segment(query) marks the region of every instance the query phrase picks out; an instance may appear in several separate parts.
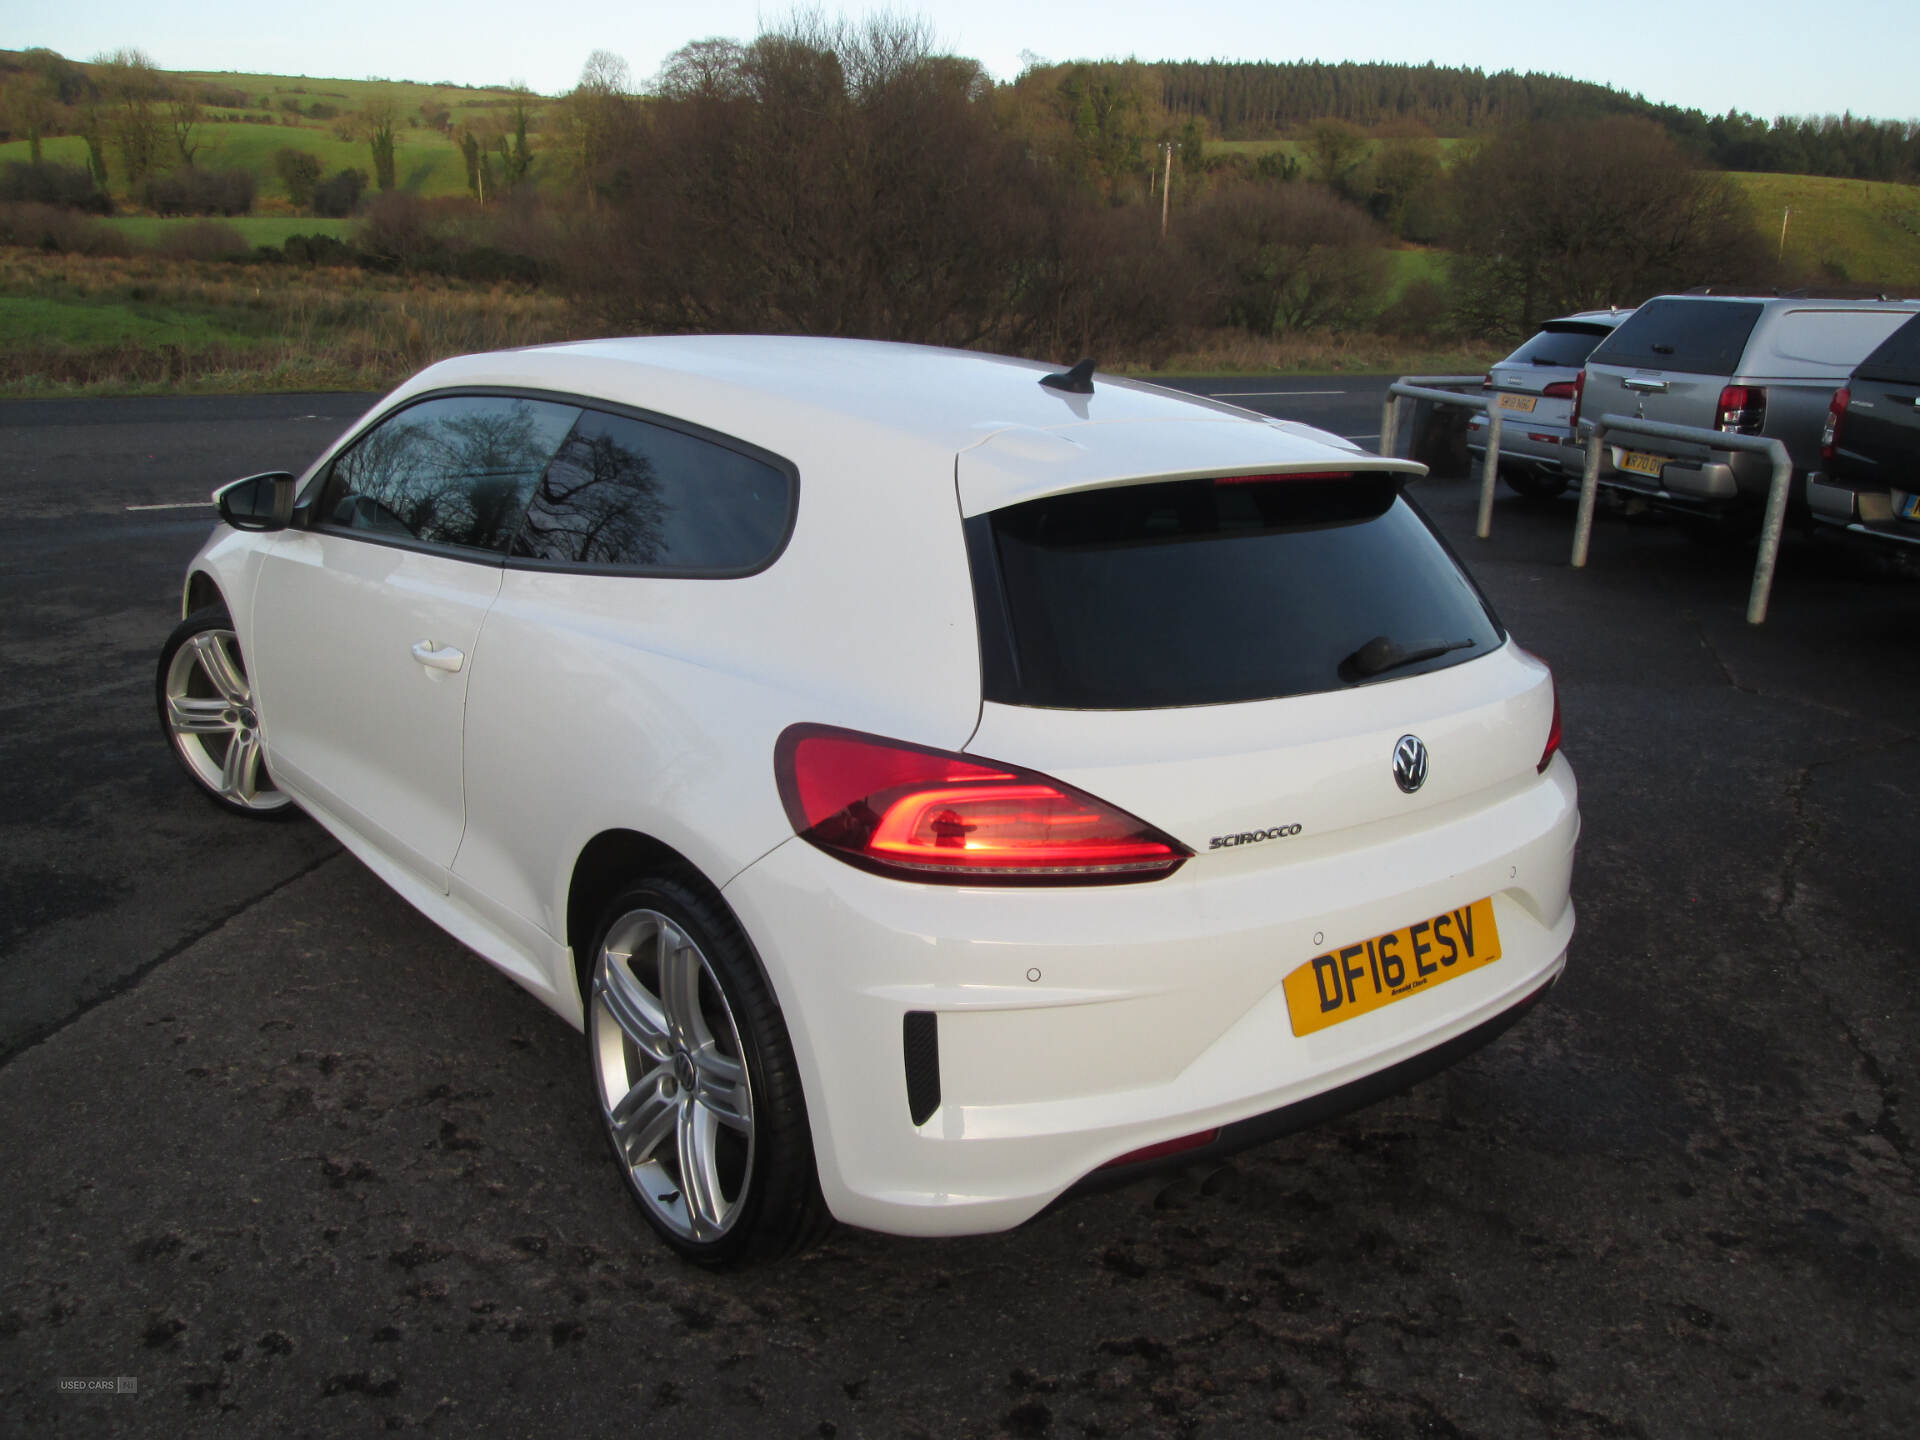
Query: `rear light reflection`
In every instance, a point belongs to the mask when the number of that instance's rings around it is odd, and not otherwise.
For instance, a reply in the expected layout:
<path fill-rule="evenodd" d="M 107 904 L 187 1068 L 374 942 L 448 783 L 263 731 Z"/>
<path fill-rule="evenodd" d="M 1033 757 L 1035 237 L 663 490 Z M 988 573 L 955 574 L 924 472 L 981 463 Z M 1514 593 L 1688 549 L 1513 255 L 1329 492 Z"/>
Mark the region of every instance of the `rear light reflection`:
<path fill-rule="evenodd" d="M 1192 853 L 1179 842 L 1124 811 L 1036 772 L 826 726 L 797 724 L 784 731 L 776 745 L 775 770 L 781 798 L 797 835 L 849 864 L 899 878 L 959 884 L 1113 884 L 1157 879 L 1173 873 Z"/>
<path fill-rule="evenodd" d="M 1201 1132 L 1165 1141 L 1129 1152 L 1107 1162 L 1100 1168 L 1107 1169 L 1140 1164 L 1203 1147 L 1214 1142 L 1219 1136 L 1218 1127 Z"/>

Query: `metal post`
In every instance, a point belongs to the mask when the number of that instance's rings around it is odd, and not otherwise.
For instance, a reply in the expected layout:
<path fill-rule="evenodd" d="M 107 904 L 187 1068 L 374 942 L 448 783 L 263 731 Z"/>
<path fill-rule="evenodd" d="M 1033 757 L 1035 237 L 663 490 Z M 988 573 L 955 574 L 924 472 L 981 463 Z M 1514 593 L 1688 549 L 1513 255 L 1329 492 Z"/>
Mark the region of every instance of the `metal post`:
<path fill-rule="evenodd" d="M 1164 147 L 1165 155 L 1165 170 L 1162 185 L 1162 201 L 1161 232 L 1163 239 L 1167 233 L 1170 201 L 1170 189 L 1171 159 L 1174 145 L 1169 141 Z"/>
<path fill-rule="evenodd" d="M 1488 435 L 1483 467 L 1482 483 L 1476 531 L 1477 538 L 1489 539 L 1498 468 L 1498 462 L 1503 424 L 1502 412 L 1495 405 L 1488 408 Z"/>
<path fill-rule="evenodd" d="M 1782 447 L 1774 457 L 1768 498 L 1759 545 L 1759 553 L 1746 618 L 1750 624 L 1759 625 L 1765 620 L 1782 533 L 1792 470 L 1791 460 Z"/>
<path fill-rule="evenodd" d="M 1587 562 L 1589 545 L 1597 494 L 1601 447 L 1601 429 L 1596 424 L 1587 430 L 1584 465 L 1571 560 L 1572 567 L 1584 567 Z"/>
<path fill-rule="evenodd" d="M 1381 433 L 1379 438 L 1378 453 L 1384 458 L 1393 456 L 1397 442 L 1398 420 L 1398 397 L 1389 393 L 1383 404 L 1381 420 Z"/>

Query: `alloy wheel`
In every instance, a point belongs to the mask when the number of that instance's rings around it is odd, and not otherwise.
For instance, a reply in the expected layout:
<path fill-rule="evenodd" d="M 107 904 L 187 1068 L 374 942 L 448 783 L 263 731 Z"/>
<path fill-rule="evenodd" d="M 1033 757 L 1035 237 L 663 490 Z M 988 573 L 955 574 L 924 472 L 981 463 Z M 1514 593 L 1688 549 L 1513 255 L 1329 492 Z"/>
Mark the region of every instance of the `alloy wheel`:
<path fill-rule="evenodd" d="M 173 653 L 164 682 L 164 716 L 176 749 L 201 783 L 230 805 L 262 814 L 290 804 L 288 796 L 275 788 L 264 764 L 259 722 L 235 634 L 230 630 L 211 628 L 193 634 Z"/>
<path fill-rule="evenodd" d="M 729 1000 L 710 962 L 686 931 L 659 911 L 640 909 L 621 914 L 608 929 L 596 960 L 588 1024 L 602 1113 L 631 1183 L 654 1219 L 671 1234 L 698 1245 L 714 1241 L 728 1232 L 742 1212 L 753 1170 L 755 1131 L 753 1095 L 739 1032 Z"/>

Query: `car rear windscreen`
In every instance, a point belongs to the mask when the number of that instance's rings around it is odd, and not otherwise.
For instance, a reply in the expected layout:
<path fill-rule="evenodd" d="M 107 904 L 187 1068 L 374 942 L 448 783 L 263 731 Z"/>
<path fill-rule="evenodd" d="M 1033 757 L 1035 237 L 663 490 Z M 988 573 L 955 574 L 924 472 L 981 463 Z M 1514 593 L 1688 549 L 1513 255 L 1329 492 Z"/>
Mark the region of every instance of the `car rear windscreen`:
<path fill-rule="evenodd" d="M 1548 366 L 1576 369 L 1582 366 L 1595 346 L 1611 332 L 1612 327 L 1573 322 L 1548 325 L 1504 360 L 1501 364 Z"/>
<path fill-rule="evenodd" d="M 1148 709 L 1271 699 L 1395 679 L 1463 662 L 1503 644 L 1501 629 L 1482 597 L 1421 515 L 1399 492 L 1399 476 L 1382 473 L 1326 478 L 1238 477 L 1129 485 L 1043 498 L 974 517 L 966 524 L 981 633 L 985 698 L 1007 704 L 1072 709 Z"/>
<path fill-rule="evenodd" d="M 1763 307 L 1757 303 L 1674 297 L 1651 300 L 1625 321 L 1589 357 L 1593 363 L 1700 374 L 1733 374 Z"/>
<path fill-rule="evenodd" d="M 1857 373 L 1862 378 L 1907 385 L 1920 385 L 1920 315 L 1907 322 L 1884 341 L 1859 365 Z"/>

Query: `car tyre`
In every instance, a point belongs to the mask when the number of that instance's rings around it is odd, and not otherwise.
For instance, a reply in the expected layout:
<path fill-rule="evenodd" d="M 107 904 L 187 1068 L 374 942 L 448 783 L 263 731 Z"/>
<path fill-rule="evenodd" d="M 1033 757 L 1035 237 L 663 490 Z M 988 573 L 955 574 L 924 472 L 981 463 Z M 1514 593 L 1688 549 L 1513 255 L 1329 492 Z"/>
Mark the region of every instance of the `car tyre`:
<path fill-rule="evenodd" d="M 1501 466 L 1501 474 L 1508 486 L 1518 494 L 1529 499 L 1544 500 L 1557 497 L 1567 490 L 1570 480 L 1563 474 L 1548 474 L 1521 466 Z"/>
<path fill-rule="evenodd" d="M 162 649 L 156 673 L 156 700 L 160 722 L 177 759 L 201 793 L 224 811 L 253 819 L 286 819 L 295 812 L 288 796 L 274 785 L 266 763 L 262 735 L 243 658 L 232 620 L 223 604 L 197 609 L 173 629 Z"/>
<path fill-rule="evenodd" d="M 672 1249 L 688 1260 L 711 1267 L 783 1257 L 817 1244 L 833 1224 L 820 1192 L 801 1084 L 785 1022 L 748 941 L 724 903 L 685 873 L 645 879 L 622 890 L 605 908 L 583 967 L 586 1051 L 595 1104 L 618 1168 L 649 1224 Z"/>

